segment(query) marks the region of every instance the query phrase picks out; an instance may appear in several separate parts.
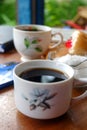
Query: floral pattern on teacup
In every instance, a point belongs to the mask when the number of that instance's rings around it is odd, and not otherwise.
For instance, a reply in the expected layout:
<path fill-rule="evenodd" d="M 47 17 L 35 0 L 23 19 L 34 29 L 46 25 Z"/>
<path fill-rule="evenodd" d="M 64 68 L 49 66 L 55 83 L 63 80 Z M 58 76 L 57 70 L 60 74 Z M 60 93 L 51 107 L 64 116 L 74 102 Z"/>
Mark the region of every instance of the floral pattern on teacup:
<path fill-rule="evenodd" d="M 33 49 L 34 49 L 38 52 L 42 52 L 43 51 L 41 46 L 39 44 L 42 40 L 42 39 L 34 37 L 32 38 L 28 38 L 28 37 L 24 39 L 24 44 L 27 49 L 31 47 L 33 44 Z M 34 45 L 35 45 L 35 46 L 34 47 Z"/>
<path fill-rule="evenodd" d="M 54 93 L 50 94 L 49 90 L 45 89 L 46 90 L 41 90 L 37 88 L 35 88 L 32 92 L 31 94 L 30 92 L 31 98 L 32 99 L 30 99 L 25 96 L 23 95 L 25 94 L 22 94 L 23 98 L 28 101 L 29 101 L 30 106 L 29 104 L 30 110 L 34 110 L 39 107 L 43 109 L 41 110 L 51 109 L 51 104 L 49 103 L 49 99 L 50 100 L 56 96 L 57 94 L 58 93 Z"/>

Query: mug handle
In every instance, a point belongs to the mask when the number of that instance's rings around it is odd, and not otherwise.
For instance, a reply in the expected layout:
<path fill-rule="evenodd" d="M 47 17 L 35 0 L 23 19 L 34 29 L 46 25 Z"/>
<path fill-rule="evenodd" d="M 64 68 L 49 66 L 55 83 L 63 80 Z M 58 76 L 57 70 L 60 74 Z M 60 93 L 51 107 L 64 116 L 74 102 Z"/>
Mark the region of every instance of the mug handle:
<path fill-rule="evenodd" d="M 74 103 L 85 98 L 86 96 L 87 98 L 87 89 L 84 93 L 79 96 L 73 97 L 72 97 L 71 101 L 71 105 L 70 106 L 74 105 L 72 104 Z"/>
<path fill-rule="evenodd" d="M 60 36 L 60 39 L 57 43 L 50 46 L 49 47 L 49 51 L 53 50 L 53 49 L 57 48 L 58 45 L 62 43 L 63 43 L 63 35 L 60 33 L 58 32 L 52 35 L 55 36 L 57 35 Z M 51 41 L 54 42 L 54 40 Z"/>

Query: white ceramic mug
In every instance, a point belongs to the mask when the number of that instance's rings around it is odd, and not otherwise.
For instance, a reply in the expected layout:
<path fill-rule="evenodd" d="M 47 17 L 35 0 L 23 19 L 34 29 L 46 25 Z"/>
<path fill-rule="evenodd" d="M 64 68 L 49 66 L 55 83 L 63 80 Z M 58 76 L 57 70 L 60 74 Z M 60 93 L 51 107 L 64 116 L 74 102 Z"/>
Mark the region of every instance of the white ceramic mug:
<path fill-rule="evenodd" d="M 73 81 L 74 71 L 71 67 L 63 63 L 59 63 L 54 61 L 48 60 L 31 60 L 31 61 L 18 64 L 15 68 L 13 72 L 14 84 L 14 89 L 15 101 L 17 109 L 23 114 L 33 118 L 40 119 L 49 119 L 58 117 L 64 114 L 69 109 L 70 105 L 71 102 L 74 101 L 78 100 L 84 97 L 85 96 L 87 96 L 87 92 L 82 95 L 81 95 L 78 97 L 72 98 Z M 48 68 L 57 70 L 61 71 L 67 75 L 68 75 L 68 78 L 62 81 L 49 83 L 41 83 L 29 81 L 23 79 L 18 75 L 24 71 L 29 69 L 33 69 L 35 68 Z"/>
<path fill-rule="evenodd" d="M 60 37 L 57 44 L 55 44 L 50 47 L 51 39 L 52 39 L 51 37 L 51 33 L 52 29 L 50 27 L 42 25 L 36 25 L 30 24 L 32 25 L 19 25 L 14 27 L 13 30 L 13 36 L 14 44 L 16 49 L 22 57 L 22 59 L 21 57 L 22 61 L 26 61 L 30 59 L 36 59 L 41 58 L 42 54 L 43 55 L 52 49 L 56 47 L 61 43 L 63 42 L 63 38 L 62 34 L 58 32 L 59 33 L 57 33 L 53 35 L 58 35 Z"/>

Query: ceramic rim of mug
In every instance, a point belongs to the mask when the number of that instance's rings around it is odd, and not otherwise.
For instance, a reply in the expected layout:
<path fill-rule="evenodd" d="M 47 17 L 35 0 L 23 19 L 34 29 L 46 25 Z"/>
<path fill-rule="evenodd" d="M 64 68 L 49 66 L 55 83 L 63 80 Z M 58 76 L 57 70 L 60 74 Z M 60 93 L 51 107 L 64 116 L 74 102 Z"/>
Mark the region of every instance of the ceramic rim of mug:
<path fill-rule="evenodd" d="M 23 25 L 18 25 L 13 28 L 15 30 L 21 32 L 32 33 L 30 34 L 35 33 L 39 33 L 48 32 L 52 31 L 51 27 L 43 25 L 30 24 L 27 24 Z M 29 31 L 31 30 L 27 31 L 22 29 L 26 27 L 36 27 L 38 29 L 42 29 L 39 31 Z"/>

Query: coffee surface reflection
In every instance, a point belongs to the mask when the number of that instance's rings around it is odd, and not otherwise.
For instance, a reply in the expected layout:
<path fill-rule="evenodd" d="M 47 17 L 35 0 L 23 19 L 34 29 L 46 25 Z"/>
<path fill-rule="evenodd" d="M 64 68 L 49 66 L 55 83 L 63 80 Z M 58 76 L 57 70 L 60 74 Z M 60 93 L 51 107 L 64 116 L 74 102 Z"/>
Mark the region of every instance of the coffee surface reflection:
<path fill-rule="evenodd" d="M 55 69 L 43 68 L 35 68 L 33 69 L 29 69 L 25 71 L 22 72 L 19 76 L 23 79 L 34 82 L 46 83 L 57 82 L 64 80 L 65 80 L 69 77 L 64 73 Z"/>

